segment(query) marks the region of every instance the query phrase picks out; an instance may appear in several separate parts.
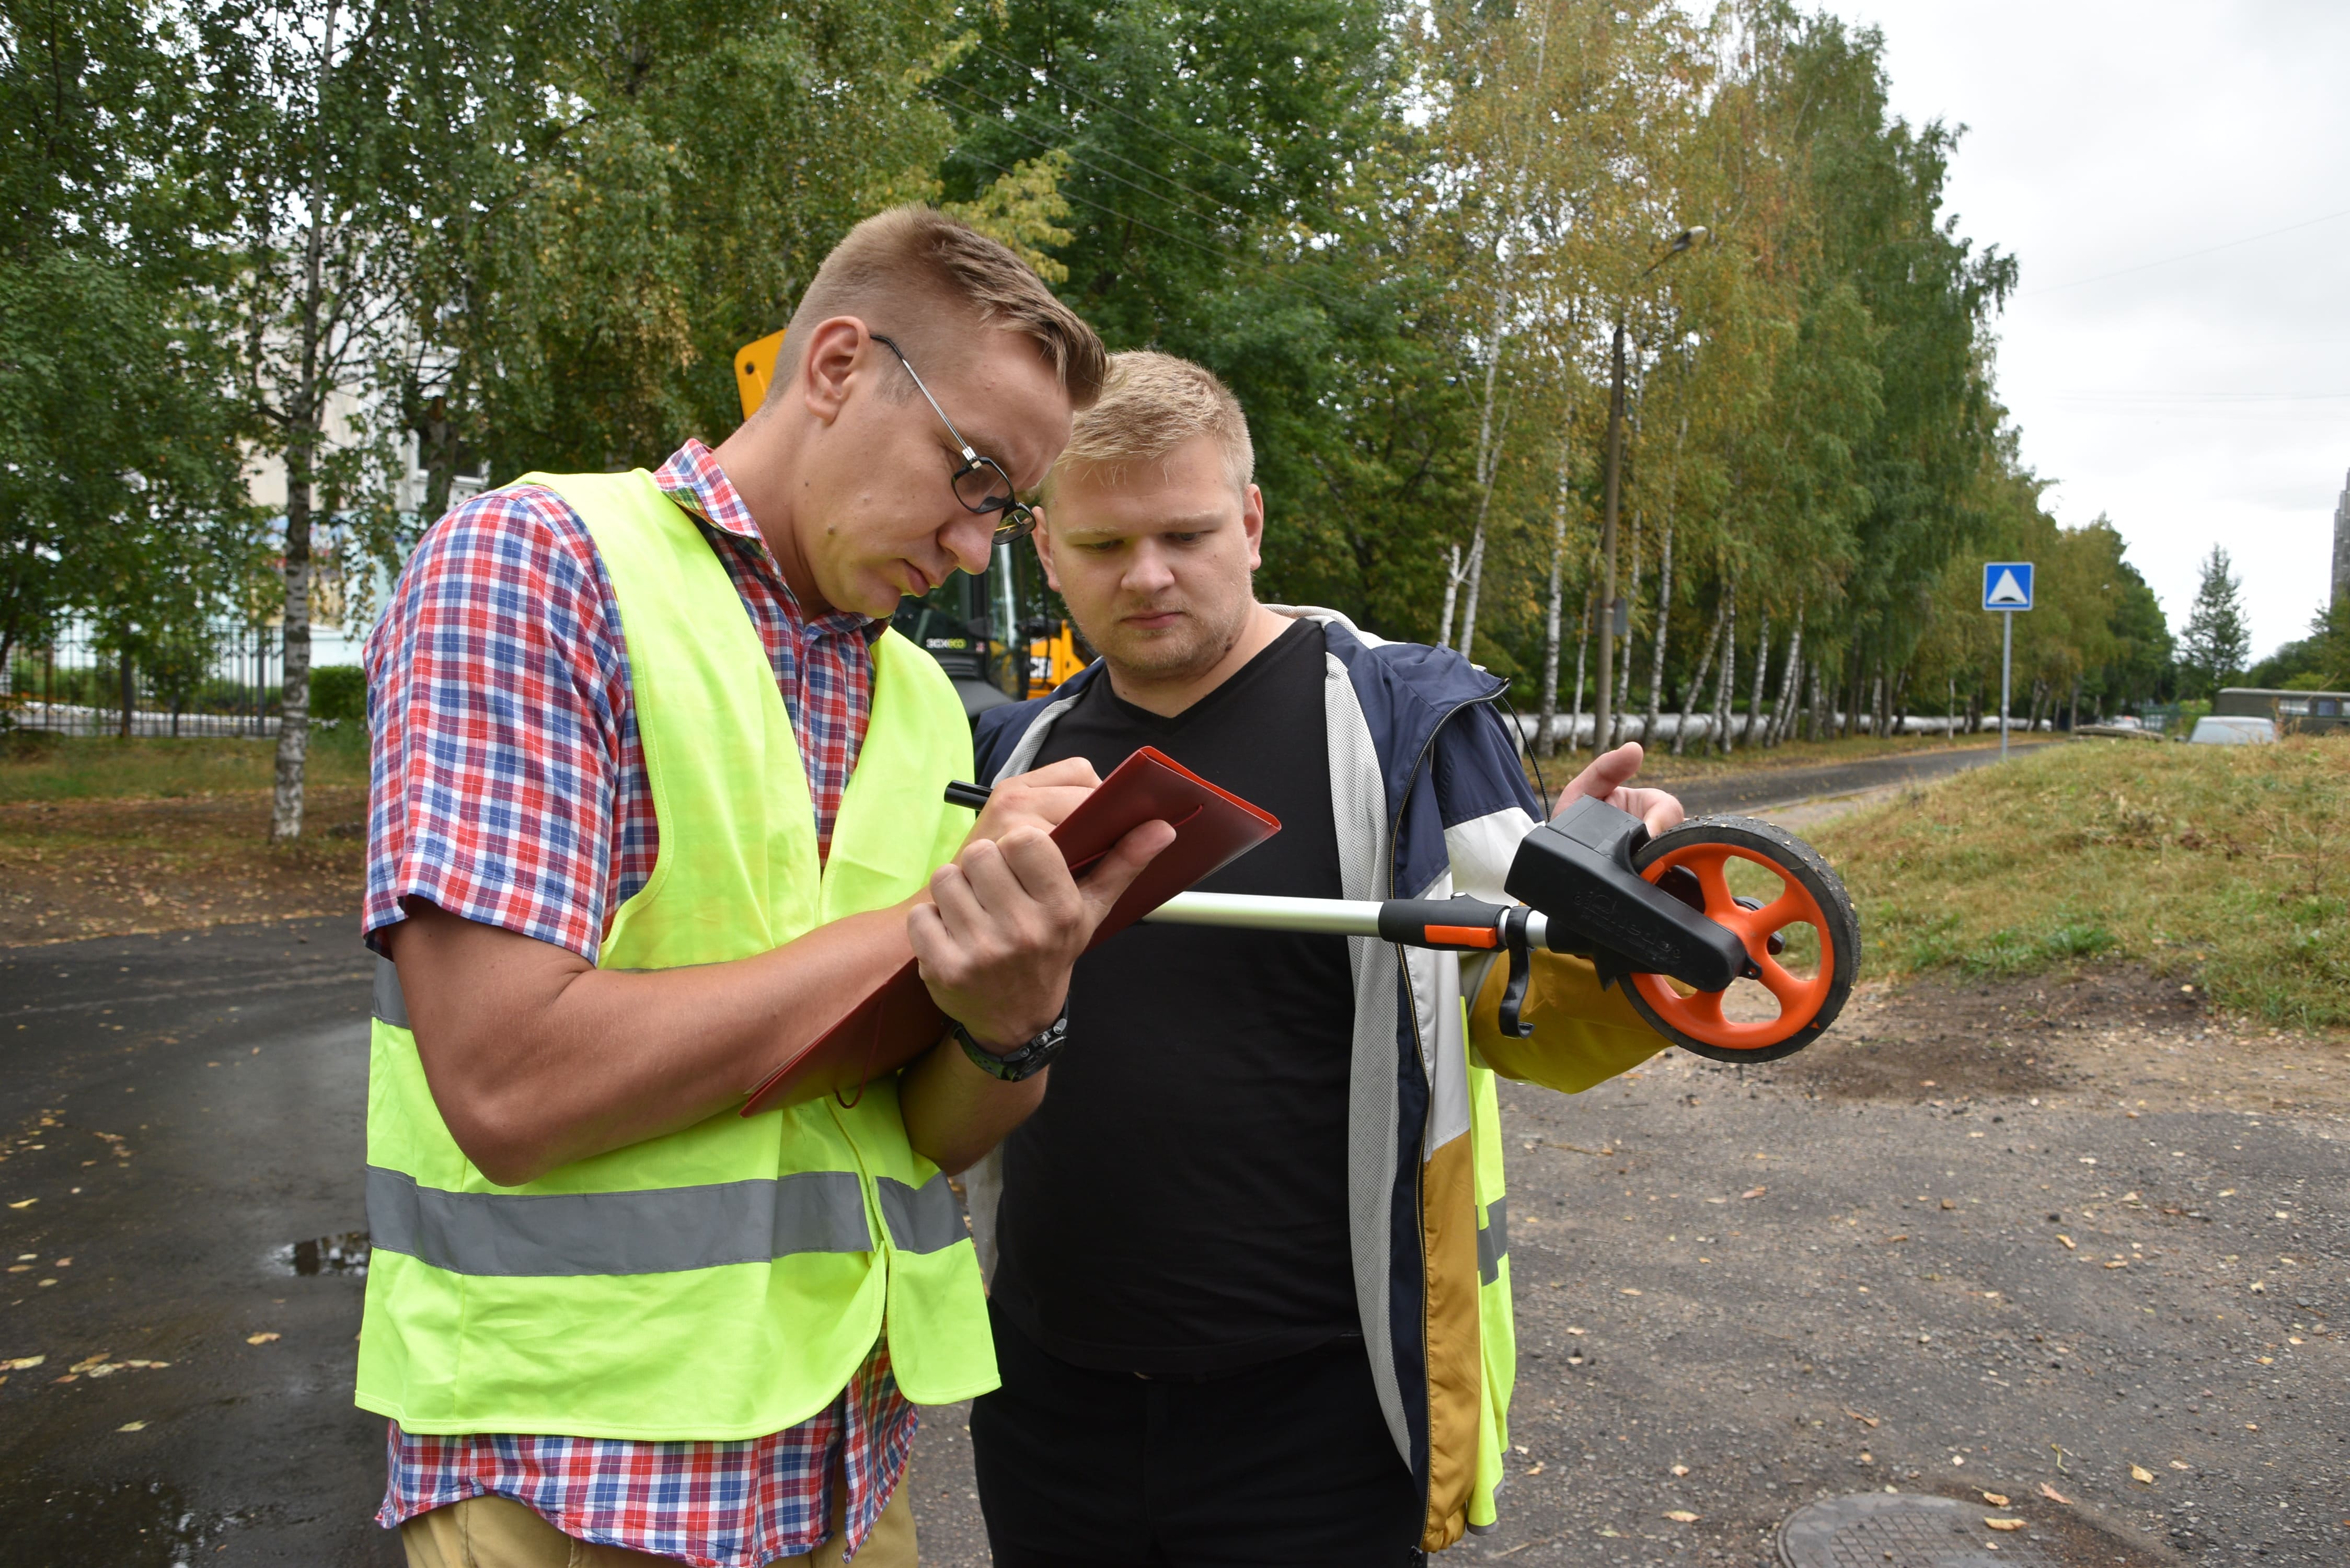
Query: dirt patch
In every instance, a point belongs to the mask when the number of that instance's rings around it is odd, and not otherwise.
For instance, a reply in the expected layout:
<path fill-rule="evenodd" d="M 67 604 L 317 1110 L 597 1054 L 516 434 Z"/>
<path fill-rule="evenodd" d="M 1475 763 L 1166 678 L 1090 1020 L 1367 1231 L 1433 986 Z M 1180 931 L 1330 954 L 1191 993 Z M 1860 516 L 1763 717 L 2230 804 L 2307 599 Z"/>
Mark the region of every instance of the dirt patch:
<path fill-rule="evenodd" d="M 1828 1035 L 1801 1054 L 1754 1071 L 1766 1080 L 1833 1100 L 1902 1100 L 1927 1105 L 2013 1097 L 2086 1098 L 2130 1110 L 2220 1107 L 2265 1112 L 2350 1110 L 2350 1045 L 2267 1028 L 2214 1012 L 2200 990 L 2132 964 L 2051 976 L 1972 981 L 1939 976 L 1863 989 Z"/>
<path fill-rule="evenodd" d="M 0 947 L 190 929 L 235 922 L 357 913 L 364 873 L 364 789 L 331 786 L 309 791 L 305 840 L 290 848 L 274 848 L 265 841 L 271 804 L 265 792 L 240 792 L 182 799 L 35 801 L 0 805 Z"/>

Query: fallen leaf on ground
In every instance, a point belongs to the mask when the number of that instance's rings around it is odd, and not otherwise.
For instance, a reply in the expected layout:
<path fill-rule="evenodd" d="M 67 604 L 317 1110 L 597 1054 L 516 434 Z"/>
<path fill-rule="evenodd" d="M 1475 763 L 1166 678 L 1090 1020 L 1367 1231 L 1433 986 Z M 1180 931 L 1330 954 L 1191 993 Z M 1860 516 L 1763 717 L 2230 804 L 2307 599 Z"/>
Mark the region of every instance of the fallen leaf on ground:
<path fill-rule="evenodd" d="M 1638 1296 L 1643 1293 L 1640 1289 L 1629 1287 L 1621 1288 L 1620 1293 L 1631 1296 Z"/>
<path fill-rule="evenodd" d="M 1700 1518 L 1695 1512 L 1685 1510 L 1666 1511 L 1662 1517 L 1674 1521 L 1685 1523 L 1695 1522 Z"/>
<path fill-rule="evenodd" d="M 143 1430 L 149 1424 L 143 1420 L 134 1420 L 118 1427 L 117 1431 L 127 1433 Z"/>
<path fill-rule="evenodd" d="M 2151 1485 L 2156 1479 L 2153 1473 L 2139 1466 L 2133 1464 L 2130 1468 L 2131 1476 L 2134 1480 Z"/>
<path fill-rule="evenodd" d="M 1899 1233 L 1885 1238 L 1881 1244 L 1891 1244 L 1907 1241 L 1910 1239 L 1908 1233 Z"/>
<path fill-rule="evenodd" d="M 2068 1251 L 2076 1250 L 2076 1243 L 2070 1236 L 2060 1233 L 2056 1238 Z"/>
<path fill-rule="evenodd" d="M 1997 1508 L 2006 1508 L 2011 1506 L 2011 1500 L 2007 1496 L 1986 1490 L 1981 1493 L 1986 1502 Z"/>
<path fill-rule="evenodd" d="M 47 1359 L 45 1354 L 0 1361 L 0 1370 L 10 1371 L 30 1369 L 43 1365 Z"/>
<path fill-rule="evenodd" d="M 1986 1526 L 1995 1531 L 2011 1532 L 2024 1528 L 2026 1521 L 2016 1518 L 2005 1518 L 1985 1517 L 1983 1521 Z"/>
<path fill-rule="evenodd" d="M 1669 1473 L 1676 1477 L 1686 1477 L 1690 1472 L 1690 1468 L 1685 1465 L 1677 1465 L 1671 1466 Z"/>
<path fill-rule="evenodd" d="M 1844 1413 L 1848 1417 L 1860 1422 L 1874 1429 L 1881 1424 L 1879 1418 L 1870 1417 L 1852 1409 L 1846 1408 Z"/>
<path fill-rule="evenodd" d="M 2108 1270 L 2126 1268 L 2129 1265 L 2126 1260 L 2115 1260 L 2105 1262 L 2102 1266 Z"/>
<path fill-rule="evenodd" d="M 246 1344 L 253 1345 L 257 1345 L 279 1340 L 282 1335 L 277 1332 L 271 1331 L 254 1334 L 246 1337 Z"/>
<path fill-rule="evenodd" d="M 1763 1196 L 1767 1190 L 1767 1187 L 1758 1186 L 1742 1193 L 1742 1198 L 1751 1199 Z"/>
<path fill-rule="evenodd" d="M 2192 1467 L 2182 1461 L 2173 1460 L 2168 1462 L 2172 1469 L 2183 1471 L 2189 1470 Z"/>
<path fill-rule="evenodd" d="M 29 1199 L 12 1202 L 7 1205 L 12 1210 L 20 1210 L 31 1207 L 39 1200 L 36 1199 Z"/>
<path fill-rule="evenodd" d="M 1544 1472 L 1545 1466 L 1544 1462 L 1536 1462 L 1524 1473 L 1529 1477 L 1537 1476 Z"/>
<path fill-rule="evenodd" d="M 109 1352 L 101 1350 L 69 1366 L 68 1371 L 75 1374 L 79 1374 L 88 1372 L 106 1362 Z"/>
<path fill-rule="evenodd" d="M 2039 1488 L 2040 1494 L 2047 1499 L 2068 1506 L 2072 1506 L 2072 1501 L 2043 1481 Z"/>

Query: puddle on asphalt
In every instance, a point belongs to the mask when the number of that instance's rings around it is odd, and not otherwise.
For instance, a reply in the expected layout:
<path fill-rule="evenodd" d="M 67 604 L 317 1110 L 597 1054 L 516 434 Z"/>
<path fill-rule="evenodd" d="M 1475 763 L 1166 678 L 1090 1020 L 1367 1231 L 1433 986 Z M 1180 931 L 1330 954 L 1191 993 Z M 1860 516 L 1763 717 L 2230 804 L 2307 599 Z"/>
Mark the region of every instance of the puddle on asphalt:
<path fill-rule="evenodd" d="M 101 1563 L 127 1568 L 189 1568 L 213 1561 L 227 1532 L 250 1521 L 250 1516 L 202 1511 L 191 1506 L 182 1489 L 161 1481 L 65 1482 L 58 1478 L 20 1477 L 0 1490 L 0 1510 L 9 1520 L 5 1536 L 8 1562 L 27 1563 Z"/>
<path fill-rule="evenodd" d="M 296 1275 L 345 1274 L 360 1277 L 366 1275 L 371 1250 L 369 1232 L 359 1231 L 300 1241 L 278 1250 L 276 1256 L 281 1266 Z"/>

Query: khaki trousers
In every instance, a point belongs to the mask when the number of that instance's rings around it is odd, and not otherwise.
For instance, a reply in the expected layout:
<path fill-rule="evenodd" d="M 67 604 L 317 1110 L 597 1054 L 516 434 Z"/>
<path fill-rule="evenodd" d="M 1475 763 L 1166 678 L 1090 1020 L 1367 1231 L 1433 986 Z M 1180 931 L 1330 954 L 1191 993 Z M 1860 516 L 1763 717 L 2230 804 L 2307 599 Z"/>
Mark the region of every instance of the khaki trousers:
<path fill-rule="evenodd" d="M 676 1560 L 617 1547 L 593 1544 L 567 1536 L 529 1508 L 504 1497 L 485 1494 L 416 1516 L 400 1528 L 409 1568 L 618 1568 L 671 1563 Z M 856 1568 L 917 1568 L 916 1530 L 906 1487 L 901 1482 L 855 1558 Z M 777 1560 L 796 1568 L 837 1568 L 842 1562 L 846 1533 L 837 1532 L 827 1542 L 804 1556 Z M 835 1518 L 846 1517 L 841 1497 L 835 1492 Z"/>

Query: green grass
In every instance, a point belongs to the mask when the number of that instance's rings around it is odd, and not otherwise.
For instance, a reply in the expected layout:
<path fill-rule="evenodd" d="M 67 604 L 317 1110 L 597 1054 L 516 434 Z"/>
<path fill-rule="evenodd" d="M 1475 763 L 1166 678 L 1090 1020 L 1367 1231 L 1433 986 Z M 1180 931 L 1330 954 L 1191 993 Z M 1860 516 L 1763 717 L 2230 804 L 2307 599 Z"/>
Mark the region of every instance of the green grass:
<path fill-rule="evenodd" d="M 270 789 L 274 781 L 275 739 L 153 739 L 71 738 L 21 732 L 0 740 L 0 803 L 47 800 L 192 798 Z M 364 733 L 357 725 L 341 725 L 331 731 L 313 731 L 307 777 L 320 786 L 364 784 L 368 772 Z"/>
<path fill-rule="evenodd" d="M 2220 747 L 2116 742 L 2079 742 L 1948 780 L 1823 827 L 1814 840 L 1850 887 L 1861 911 L 1868 970 L 1877 975 L 1940 969 L 2002 976 L 2064 969 L 2092 961 L 2135 961 L 2207 989 L 2220 1007 L 2299 1028 L 2350 1028 L 2350 747 L 2339 739 L 2293 738 L 2268 746 Z"/>

